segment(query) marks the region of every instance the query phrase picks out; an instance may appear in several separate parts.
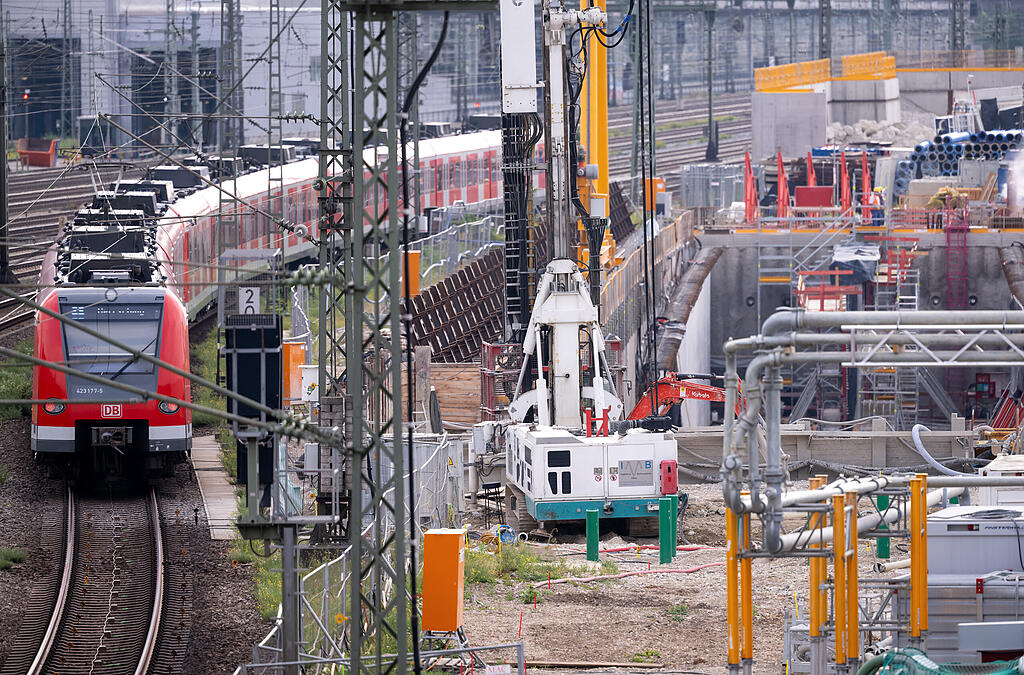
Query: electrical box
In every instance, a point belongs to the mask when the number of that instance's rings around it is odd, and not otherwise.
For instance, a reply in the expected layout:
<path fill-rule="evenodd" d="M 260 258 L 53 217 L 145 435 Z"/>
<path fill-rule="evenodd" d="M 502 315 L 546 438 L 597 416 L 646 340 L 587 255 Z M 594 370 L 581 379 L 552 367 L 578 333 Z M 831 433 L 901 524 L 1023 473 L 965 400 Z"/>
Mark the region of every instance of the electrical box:
<path fill-rule="evenodd" d="M 928 568 L 929 574 L 952 575 L 964 574 L 981 576 L 996 570 L 1008 570 L 1019 573 L 1024 572 L 1024 515 L 1019 509 L 1002 509 L 1006 513 L 993 513 L 994 509 L 990 506 L 963 506 L 943 509 L 928 516 L 927 531 Z"/>
<path fill-rule="evenodd" d="M 462 626 L 465 558 L 465 531 L 461 529 L 431 529 L 424 534 L 423 549 L 423 600 L 421 625 L 424 630 L 440 632 L 454 632 Z"/>
<path fill-rule="evenodd" d="M 678 491 L 678 481 L 677 460 L 663 460 L 661 463 L 661 495 L 675 495 Z"/>
<path fill-rule="evenodd" d="M 979 490 L 979 505 L 1016 507 L 1024 510 L 1024 486 L 981 486 Z M 988 465 L 981 469 L 980 474 L 984 476 L 1024 476 L 1024 456 L 1018 455 L 997 455 Z"/>
<path fill-rule="evenodd" d="M 306 346 L 304 342 L 284 342 L 283 347 L 283 370 L 282 375 L 285 404 L 295 404 L 302 401 L 302 386 L 300 366 L 305 364 L 305 354 Z"/>

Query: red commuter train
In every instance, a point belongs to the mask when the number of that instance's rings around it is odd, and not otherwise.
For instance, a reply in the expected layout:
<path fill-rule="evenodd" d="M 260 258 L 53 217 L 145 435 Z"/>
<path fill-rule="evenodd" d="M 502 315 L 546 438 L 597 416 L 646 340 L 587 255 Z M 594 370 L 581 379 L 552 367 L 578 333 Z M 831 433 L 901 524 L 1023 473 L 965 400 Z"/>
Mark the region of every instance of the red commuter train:
<path fill-rule="evenodd" d="M 314 232 L 318 206 L 312 184 L 319 171 L 316 157 L 296 158 L 283 165 L 280 191 L 271 196 L 268 171 L 258 160 L 270 154 L 266 147 L 250 146 L 249 170 L 228 169 L 223 159 L 207 167 L 212 179 L 237 198 L 239 232 L 217 232 L 223 193 L 179 167 L 156 167 L 145 180 L 120 182 L 97 194 L 91 206 L 82 209 L 47 255 L 42 268 L 38 303 L 64 320 L 39 312 L 36 319 L 35 356 L 80 372 L 74 375 L 46 367 L 34 366 L 33 399 L 47 401 L 32 407 L 32 448 L 36 456 L 73 477 L 118 480 L 141 473 L 150 476 L 165 473 L 188 456 L 192 440 L 191 411 L 181 405 L 152 399 L 131 402 L 139 397 L 115 386 L 119 383 L 189 402 L 189 380 L 136 356 L 135 350 L 187 371 L 189 364 L 189 323 L 216 302 L 218 255 L 227 248 L 273 248 L 279 250 L 283 265 L 316 259 L 315 245 L 293 233 L 284 233 L 252 206 L 268 212 L 272 200 L 280 199 L 283 218 Z M 496 200 L 501 198 L 500 131 L 487 131 L 420 142 L 421 209 Z M 110 345 L 102 336 L 109 336 L 134 350 L 128 353 Z"/>

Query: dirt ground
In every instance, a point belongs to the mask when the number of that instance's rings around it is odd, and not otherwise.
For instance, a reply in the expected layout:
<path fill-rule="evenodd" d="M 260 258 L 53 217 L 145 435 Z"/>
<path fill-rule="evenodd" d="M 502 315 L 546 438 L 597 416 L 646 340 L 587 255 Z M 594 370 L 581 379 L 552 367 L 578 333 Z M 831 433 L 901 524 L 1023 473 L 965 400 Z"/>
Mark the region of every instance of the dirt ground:
<path fill-rule="evenodd" d="M 510 643 L 522 639 L 526 644 L 527 661 L 630 663 L 640 658 L 663 665 L 656 671 L 625 666 L 606 668 L 605 672 L 668 672 L 716 675 L 726 672 L 725 567 L 720 564 L 688 573 L 664 573 L 585 583 L 573 582 L 540 588 L 538 604 L 524 604 L 520 598 L 527 583 L 467 583 L 465 607 L 465 627 L 472 645 Z M 804 558 L 754 560 L 754 673 L 784 673 L 782 650 L 784 613 L 794 607 L 795 597 L 807 598 L 808 564 Z M 656 550 L 637 553 L 601 553 L 601 560 L 613 560 L 620 571 L 694 568 L 725 561 L 724 543 L 725 511 L 718 485 L 710 486 L 685 486 L 690 502 L 679 532 L 691 543 L 713 548 L 679 554 L 674 562 L 660 566 Z M 586 560 L 581 536 L 569 543 L 537 544 L 545 556 L 580 564 Z M 625 540 L 617 534 L 602 535 L 602 548 L 612 548 L 633 543 L 656 544 L 656 540 Z M 874 559 L 866 549 L 860 556 L 862 574 L 868 574 Z M 561 671 L 546 670 L 538 672 L 575 672 L 568 667 Z"/>

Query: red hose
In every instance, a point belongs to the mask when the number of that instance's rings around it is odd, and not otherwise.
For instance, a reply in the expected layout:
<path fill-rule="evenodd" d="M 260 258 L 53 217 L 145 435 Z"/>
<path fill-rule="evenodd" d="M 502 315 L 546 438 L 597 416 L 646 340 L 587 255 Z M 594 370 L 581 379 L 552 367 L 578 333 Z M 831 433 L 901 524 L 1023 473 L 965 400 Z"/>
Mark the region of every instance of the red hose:
<path fill-rule="evenodd" d="M 719 561 L 685 569 L 674 568 L 668 569 L 656 569 L 624 572 L 616 574 L 604 575 L 599 575 L 591 577 L 571 577 L 554 580 L 537 582 L 532 585 L 535 588 L 540 588 L 547 585 L 570 582 L 570 581 L 581 582 L 586 582 L 611 579 L 616 579 L 634 576 L 652 574 L 693 573 L 711 567 L 724 565 L 725 561 Z"/>

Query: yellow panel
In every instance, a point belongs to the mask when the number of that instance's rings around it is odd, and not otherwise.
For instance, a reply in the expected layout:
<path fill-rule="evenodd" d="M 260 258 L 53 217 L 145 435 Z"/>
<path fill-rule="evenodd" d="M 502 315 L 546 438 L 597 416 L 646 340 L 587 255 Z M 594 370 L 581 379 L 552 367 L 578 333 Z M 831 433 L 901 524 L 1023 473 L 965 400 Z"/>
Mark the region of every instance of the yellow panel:
<path fill-rule="evenodd" d="M 423 600 L 421 624 L 424 630 L 447 632 L 457 631 L 463 622 L 463 605 L 465 550 L 465 532 L 460 529 L 431 529 L 424 534 L 423 551 Z"/>

